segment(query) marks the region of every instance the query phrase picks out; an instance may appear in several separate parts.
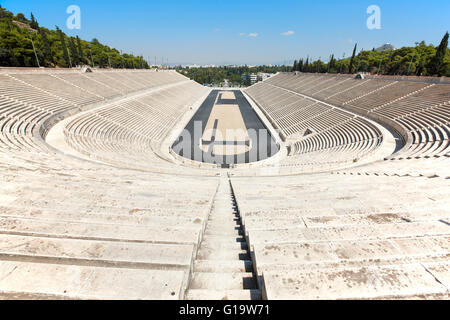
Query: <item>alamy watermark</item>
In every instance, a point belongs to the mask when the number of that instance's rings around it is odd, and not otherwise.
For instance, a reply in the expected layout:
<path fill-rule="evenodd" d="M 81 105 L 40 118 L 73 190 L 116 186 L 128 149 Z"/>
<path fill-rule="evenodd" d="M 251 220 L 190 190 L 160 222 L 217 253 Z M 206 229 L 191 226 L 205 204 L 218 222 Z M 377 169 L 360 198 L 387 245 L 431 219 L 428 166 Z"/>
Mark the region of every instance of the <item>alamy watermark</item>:
<path fill-rule="evenodd" d="M 381 28 L 381 10 L 379 6 L 377 5 L 372 5 L 367 8 L 367 14 L 369 14 L 370 15 L 367 20 L 366 24 L 368 29 L 371 30 L 380 30 Z"/>
<path fill-rule="evenodd" d="M 66 24 L 68 29 L 71 30 L 77 29 L 81 29 L 81 10 L 79 6 L 75 5 L 71 5 L 67 8 L 66 13 L 70 15 L 67 19 Z"/>

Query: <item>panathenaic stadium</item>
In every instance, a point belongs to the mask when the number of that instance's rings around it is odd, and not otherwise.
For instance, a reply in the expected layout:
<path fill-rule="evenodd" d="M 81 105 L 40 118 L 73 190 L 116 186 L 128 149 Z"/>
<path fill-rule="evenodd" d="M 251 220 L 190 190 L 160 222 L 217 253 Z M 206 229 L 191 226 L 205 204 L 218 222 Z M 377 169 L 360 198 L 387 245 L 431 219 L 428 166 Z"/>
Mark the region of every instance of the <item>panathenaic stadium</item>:
<path fill-rule="evenodd" d="M 0 74 L 0 299 L 184 299 L 188 300 L 369 299 L 450 299 L 450 81 L 446 78 L 375 76 L 281 73 L 245 89 L 231 90 L 206 88 L 173 71 L 116 70 L 85 72 L 68 70 L 2 68 Z"/>

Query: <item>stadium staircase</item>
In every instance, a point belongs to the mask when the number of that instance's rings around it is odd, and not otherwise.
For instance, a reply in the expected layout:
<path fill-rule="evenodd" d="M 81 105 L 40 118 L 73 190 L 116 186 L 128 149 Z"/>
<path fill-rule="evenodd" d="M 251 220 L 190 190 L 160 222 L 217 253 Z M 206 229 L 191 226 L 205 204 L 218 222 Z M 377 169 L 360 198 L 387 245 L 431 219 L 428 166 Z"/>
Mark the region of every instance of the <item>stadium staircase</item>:
<path fill-rule="evenodd" d="M 226 176 L 221 178 L 219 187 L 215 197 L 212 211 L 208 219 L 204 235 L 194 265 L 194 271 L 186 297 L 187 300 L 203 300 L 207 299 L 222 300 L 261 300 L 261 294 L 254 273 L 253 267 L 239 212 L 234 196 L 231 183 Z"/>

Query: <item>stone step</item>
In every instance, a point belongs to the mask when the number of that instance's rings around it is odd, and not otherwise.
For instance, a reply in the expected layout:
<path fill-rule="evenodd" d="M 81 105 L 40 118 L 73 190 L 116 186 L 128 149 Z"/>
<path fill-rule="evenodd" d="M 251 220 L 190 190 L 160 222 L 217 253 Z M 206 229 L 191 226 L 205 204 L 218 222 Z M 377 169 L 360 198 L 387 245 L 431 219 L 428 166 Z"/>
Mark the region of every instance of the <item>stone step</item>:
<path fill-rule="evenodd" d="M 205 232 L 205 233 L 209 234 L 213 234 L 215 233 L 219 235 L 229 234 L 234 235 L 232 234 L 239 235 L 242 230 L 240 227 L 236 226 L 213 226 L 207 225 Z"/>
<path fill-rule="evenodd" d="M 76 223 L 83 222 L 87 224 L 117 225 L 122 226 L 137 226 L 141 227 L 145 226 L 150 227 L 165 227 L 169 225 L 176 228 L 177 227 L 185 229 L 197 229 L 202 226 L 203 220 L 201 217 L 187 219 L 184 217 L 143 217 L 145 218 L 121 216 L 104 214 L 98 215 L 100 214 L 93 215 L 85 213 L 73 214 L 67 214 L 49 215 L 43 214 L 26 216 L 21 214 L 8 215 L 0 211 L 0 218 L 11 219 L 30 219 L 44 221 L 54 221 L 70 223 Z"/>
<path fill-rule="evenodd" d="M 230 190 L 228 186 L 225 186 L 227 187 L 217 189 L 219 190 L 214 200 L 215 201 L 226 202 L 224 201 L 232 203 L 231 201 Z"/>
<path fill-rule="evenodd" d="M 221 250 L 201 248 L 198 253 L 197 258 L 197 259 L 204 260 L 231 260 L 229 261 L 238 260 L 248 260 L 251 258 L 246 250 L 225 249 Z"/>
<path fill-rule="evenodd" d="M 197 260 L 194 264 L 194 272 L 198 272 L 223 273 L 236 273 L 240 272 L 243 273 L 248 272 L 248 273 L 252 272 L 253 268 L 253 263 L 249 260 L 232 261 L 226 260 L 227 261 L 216 260 L 213 261 L 209 260 Z"/>
<path fill-rule="evenodd" d="M 188 290 L 185 299 L 188 300 L 205 300 L 226 301 L 230 300 L 235 301 L 261 300 L 262 298 L 261 290 L 255 290 L 257 289 L 249 290 L 209 290 L 195 289 L 193 290 Z"/>
<path fill-rule="evenodd" d="M 264 288 L 263 299 L 274 300 L 282 300 L 299 299 L 303 300 L 320 299 L 375 299 L 390 296 L 407 296 L 425 294 L 443 294 L 448 292 L 446 287 L 441 283 L 420 264 L 403 264 L 405 265 L 337 269 L 333 268 L 324 268 L 301 270 L 265 272 L 263 276 Z"/>
<path fill-rule="evenodd" d="M 133 211 L 122 214 L 116 214 L 109 212 L 104 213 L 86 212 L 62 212 L 49 209 L 41 210 L 34 210 L 11 207 L 4 207 L 0 206 L 0 216 L 3 217 L 29 218 L 65 221 L 72 221 L 92 223 L 118 224 L 123 225 L 155 225 L 159 226 L 164 225 L 169 225 L 173 226 L 194 224 L 197 225 L 202 223 L 204 218 L 199 214 L 198 216 L 188 215 L 184 216 L 183 213 L 178 214 L 174 212 L 167 213 L 167 215 L 154 214 L 142 215 L 138 213 L 133 213 Z"/>
<path fill-rule="evenodd" d="M 245 243 L 246 241 L 244 237 L 239 235 L 229 235 L 205 234 L 203 237 L 203 241 L 207 243 L 234 243 Z"/>
<path fill-rule="evenodd" d="M 241 228 L 242 226 L 235 221 L 229 220 L 228 221 L 224 220 L 225 221 L 218 221 L 220 222 L 212 221 L 207 221 L 206 227 L 209 228 L 214 229 L 218 229 L 223 228 L 235 230 L 235 228 Z"/>
<path fill-rule="evenodd" d="M 190 266 L 194 249 L 193 245 L 137 243 L 128 242 L 100 241 L 70 239 L 8 235 L 0 234 L 0 257 L 21 261 L 22 260 L 51 263 L 57 261 L 66 261 L 75 265 L 108 266 L 134 267 L 154 269 L 183 269 L 188 270 Z"/>
<path fill-rule="evenodd" d="M 210 214 L 210 218 L 227 217 L 231 217 L 234 211 L 234 210 L 231 206 L 223 205 L 219 205 L 214 208 L 212 213 Z"/>
<path fill-rule="evenodd" d="M 350 241 L 390 239 L 423 236 L 436 236 L 448 234 L 448 225 L 439 221 L 433 221 L 429 222 L 417 222 L 409 223 L 370 225 L 344 226 L 340 227 L 316 228 L 283 229 L 277 230 L 249 230 L 250 245 L 259 244 L 271 244 L 294 243 L 309 241 L 323 242 L 326 238 L 326 241 L 336 241 L 345 240 Z"/>
<path fill-rule="evenodd" d="M 206 239 L 208 240 L 204 240 L 201 244 L 201 248 L 207 249 L 222 250 L 234 249 L 237 250 L 248 250 L 248 246 L 246 242 L 221 242 L 210 240 Z"/>
<path fill-rule="evenodd" d="M 36 298 L 56 297 L 69 299 L 134 300 L 167 300 L 182 299 L 184 295 L 183 285 L 186 272 L 180 271 L 169 271 L 121 268 L 111 268 L 35 263 L 12 261 L 0 261 L 0 267 L 1 291 L 3 296 L 19 299 L 32 296 Z"/>
<path fill-rule="evenodd" d="M 450 245 L 450 236 L 407 238 L 387 240 L 332 241 L 332 243 L 320 242 L 307 242 L 292 244 L 264 245 L 254 245 L 254 257 L 259 270 L 278 265 L 281 263 L 286 266 L 296 267 L 309 265 L 314 263 L 323 265 L 330 264 L 358 263 L 367 265 L 375 261 L 379 262 L 386 261 L 385 264 L 397 264 L 397 260 L 410 259 L 429 256 L 444 256 L 449 253 Z"/>
<path fill-rule="evenodd" d="M 222 225 L 224 224 L 229 225 L 240 226 L 241 225 L 240 221 L 236 218 L 233 219 L 230 215 L 230 217 L 225 217 L 221 216 L 219 217 L 209 217 L 208 221 L 208 225 Z"/>
<path fill-rule="evenodd" d="M 174 243 L 187 244 L 192 243 L 197 244 L 199 238 L 200 224 L 198 230 L 187 229 L 167 227 L 163 228 L 159 227 L 133 226 L 71 222 L 71 223 L 49 220 L 45 220 L 14 218 L 0 218 L 0 232 L 19 235 L 65 238 L 73 238 L 91 240 L 128 241 L 158 243 Z"/>
<path fill-rule="evenodd" d="M 221 216 L 209 216 L 208 223 L 229 223 L 234 222 L 232 223 L 238 224 L 240 223 L 240 219 L 236 216 L 227 216 L 229 217 Z"/>
<path fill-rule="evenodd" d="M 207 227 L 206 232 L 205 230 L 205 235 L 222 235 L 226 236 L 227 235 L 231 236 L 234 235 L 239 236 L 243 236 L 244 234 L 242 230 L 238 227 L 227 229 L 229 228 L 213 227 Z"/>
<path fill-rule="evenodd" d="M 190 284 L 190 289 L 226 290 L 233 289 L 231 290 L 239 289 L 237 290 L 248 289 L 256 289 L 256 283 L 252 273 L 208 273 L 200 272 L 194 274 Z"/>

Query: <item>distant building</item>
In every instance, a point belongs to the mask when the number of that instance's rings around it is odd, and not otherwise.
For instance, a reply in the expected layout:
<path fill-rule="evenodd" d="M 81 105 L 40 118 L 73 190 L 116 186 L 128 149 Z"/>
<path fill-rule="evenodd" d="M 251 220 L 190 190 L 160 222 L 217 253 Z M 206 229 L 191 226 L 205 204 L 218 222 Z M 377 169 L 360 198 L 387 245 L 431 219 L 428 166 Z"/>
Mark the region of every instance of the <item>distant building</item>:
<path fill-rule="evenodd" d="M 392 51 L 397 49 L 392 45 L 390 44 L 385 44 L 375 50 L 379 52 L 388 51 Z"/>
<path fill-rule="evenodd" d="M 241 76 L 244 81 L 245 81 L 250 78 L 250 82 L 252 85 L 260 81 L 263 81 L 275 75 L 275 74 L 259 72 L 258 74 L 253 73 L 249 75 L 250 74 L 242 74 Z"/>
<path fill-rule="evenodd" d="M 269 73 L 265 73 L 261 72 L 259 73 L 258 74 L 258 81 L 264 81 L 269 78 L 275 75 L 276 74 Z"/>

